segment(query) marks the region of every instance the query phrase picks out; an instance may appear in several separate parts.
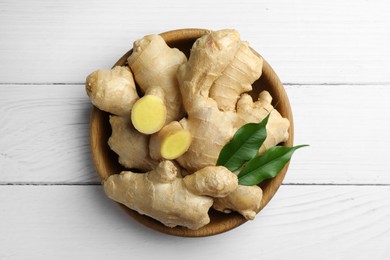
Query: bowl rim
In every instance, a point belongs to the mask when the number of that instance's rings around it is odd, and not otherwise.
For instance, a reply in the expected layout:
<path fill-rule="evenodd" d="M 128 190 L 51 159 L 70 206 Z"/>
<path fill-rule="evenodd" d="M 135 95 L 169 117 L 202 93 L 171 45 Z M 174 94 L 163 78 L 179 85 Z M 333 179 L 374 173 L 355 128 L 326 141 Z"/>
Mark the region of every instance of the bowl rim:
<path fill-rule="evenodd" d="M 145 215 L 141 215 L 137 212 L 128 208 L 120 203 L 115 202 L 129 215 L 137 221 L 146 226 L 152 229 L 166 234 L 183 237 L 202 237 L 214 235 L 229 231 L 241 225 L 247 221 L 244 217 L 234 212 L 229 214 L 221 213 L 213 210 L 210 214 L 211 222 L 205 226 L 197 230 L 191 230 L 187 228 L 178 226 L 173 228 L 167 227 L 158 221 Z M 114 173 L 109 173 L 106 165 L 101 162 L 105 159 L 102 154 L 97 153 L 97 149 L 101 149 L 103 142 L 104 141 L 93 133 L 93 129 L 98 129 L 102 127 L 104 118 L 108 118 L 109 113 L 99 110 L 97 107 L 93 106 L 90 117 L 90 147 L 95 168 L 102 183 L 106 177 Z M 263 65 L 261 79 L 271 83 L 277 91 L 276 96 L 272 94 L 273 100 L 283 100 L 284 113 L 282 115 L 290 120 L 289 139 L 283 145 L 288 146 L 292 146 L 294 137 L 294 126 L 292 110 L 287 94 L 279 78 L 273 69 L 263 57 Z M 173 44 L 182 41 L 194 41 L 201 36 L 210 32 L 212 30 L 193 28 L 186 28 L 159 33 L 168 44 Z M 281 172 L 273 179 L 266 181 L 265 186 L 267 190 L 263 190 L 263 196 L 259 212 L 269 203 L 279 188 L 286 174 L 289 164 L 288 162 Z M 127 64 L 127 58 L 132 52 L 131 48 L 112 66 L 123 66 Z M 252 49 L 256 54 L 260 56 L 256 51 Z"/>

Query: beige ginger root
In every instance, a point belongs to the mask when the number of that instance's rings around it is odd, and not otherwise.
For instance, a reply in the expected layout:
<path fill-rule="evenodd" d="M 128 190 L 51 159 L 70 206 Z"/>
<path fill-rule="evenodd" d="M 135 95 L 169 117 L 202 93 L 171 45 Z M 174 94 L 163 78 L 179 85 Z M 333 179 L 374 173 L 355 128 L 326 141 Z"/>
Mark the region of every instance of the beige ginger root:
<path fill-rule="evenodd" d="M 252 98 L 247 94 L 243 94 L 261 73 L 254 73 L 262 70 L 262 58 L 256 55 L 243 55 L 249 48 L 246 43 L 241 43 L 237 32 L 233 30 L 224 30 L 213 32 L 197 40 L 192 49 L 190 57 L 187 63 L 179 67 L 178 76 L 181 88 L 184 106 L 188 116 L 180 121 L 184 129 L 189 130 L 193 137 L 189 150 L 177 159 L 180 165 L 191 173 L 209 165 L 215 165 L 220 151 L 242 125 L 251 122 L 259 122 L 271 113 L 267 126 L 267 138 L 260 151 L 265 150 L 265 147 L 273 146 L 288 139 L 289 121 L 281 116 L 271 105 L 272 98 L 267 91 L 261 92 L 257 101 L 253 102 Z M 245 187 L 240 185 L 238 189 L 224 198 L 216 199 L 213 207 L 224 212 L 233 210 L 238 212 L 248 219 L 253 219 L 259 210 L 262 192 L 258 186 Z M 227 91 L 229 98 L 225 96 L 221 98 L 217 97 L 218 93 L 224 92 L 223 87 L 230 85 L 226 81 L 228 75 L 236 75 L 230 78 L 235 78 L 244 83 L 236 86 L 236 81 L 232 79 L 232 87 L 237 89 L 232 92 Z M 235 51 L 238 44 L 240 51 Z M 218 83 L 223 80 L 223 84 Z"/>
<path fill-rule="evenodd" d="M 133 72 L 136 81 L 143 93 L 147 93 L 150 88 L 159 87 L 163 90 L 163 95 L 156 95 L 157 98 L 160 98 L 166 108 L 166 123 L 181 119 L 184 113 L 182 105 L 181 97 L 176 76 L 177 67 L 187 61 L 186 56 L 182 52 L 175 48 L 170 48 L 165 42 L 161 36 L 157 35 L 148 35 L 135 42 L 134 41 L 133 52 L 127 60 L 129 66 Z M 146 112 L 141 109 L 137 112 L 141 115 L 146 119 L 143 121 L 152 121 L 158 118 L 147 118 L 149 114 L 145 105 Z M 132 121 L 134 125 L 139 131 L 143 132 L 143 128 L 138 126 L 137 122 Z M 153 93 L 149 93 L 149 95 L 153 95 Z M 141 102 L 142 98 L 137 102 Z M 160 108 L 156 107 L 156 111 Z"/>
<path fill-rule="evenodd" d="M 117 66 L 110 70 L 98 70 L 92 73 L 87 77 L 86 84 L 86 91 L 92 102 L 95 106 L 102 110 L 116 115 L 125 116 L 129 116 L 131 108 L 138 98 L 139 98 L 137 93 L 133 76 L 129 68 L 125 67 Z"/>
<path fill-rule="evenodd" d="M 247 94 L 243 94 L 239 100 L 237 104 L 237 125 L 243 125 L 250 122 L 259 122 L 263 119 L 270 113 L 270 117 L 266 126 L 267 136 L 258 153 L 261 154 L 267 149 L 287 140 L 289 136 L 289 132 L 288 131 L 290 124 L 289 120 L 282 117 L 278 111 L 271 105 L 272 97 L 268 91 L 262 91 L 259 95 L 257 101 L 253 102 L 252 97 Z"/>
<path fill-rule="evenodd" d="M 266 141 L 267 145 L 275 145 L 288 139 L 288 120 L 283 118 L 271 105 L 271 100 L 266 92 L 260 93 L 260 100 L 254 102 L 249 95 L 242 95 L 257 78 L 260 74 L 253 71 L 262 71 L 262 58 L 256 55 L 240 54 L 244 52 L 251 51 L 246 43 L 240 41 L 238 32 L 234 30 L 222 30 L 213 32 L 198 39 L 193 46 L 188 62 L 180 66 L 178 70 L 178 79 L 180 84 L 184 107 L 189 117 L 180 121 L 181 125 L 192 134 L 192 142 L 187 152 L 180 156 L 177 160 L 181 166 L 191 173 L 207 166 L 215 165 L 219 154 L 222 148 L 232 137 L 237 130 L 246 123 L 253 122 L 260 122 L 268 113 L 258 113 L 264 111 L 272 112 L 269 121 L 269 125 L 277 125 L 282 127 L 276 131 L 270 131 Z M 211 92 L 212 87 L 220 88 L 224 85 L 214 84 L 226 76 L 226 71 L 237 70 L 237 74 L 229 71 L 229 75 L 241 74 L 240 80 L 245 83 L 237 86 L 237 90 L 232 94 L 232 98 L 212 99 Z M 231 107 L 235 107 L 238 102 L 237 110 L 232 111 Z M 219 107 L 225 107 L 226 111 L 220 110 Z M 247 74 L 240 72 L 248 70 Z M 251 115 L 257 113 L 255 117 Z"/>
<path fill-rule="evenodd" d="M 208 213 L 209 209 L 213 203 L 213 199 L 206 195 L 211 193 L 217 196 L 220 194 L 228 194 L 237 188 L 237 176 L 230 172 L 225 167 L 212 167 L 205 169 L 199 173 L 194 173 L 190 178 L 199 178 L 200 183 L 204 183 L 206 187 L 201 184 L 195 183 L 191 180 L 186 180 L 189 176 L 182 178 L 177 177 L 178 170 L 171 161 L 163 161 L 153 170 L 147 173 L 143 174 L 134 173 L 130 171 L 112 175 L 103 183 L 105 191 L 108 197 L 138 212 L 149 216 L 159 221 L 169 227 L 182 226 L 195 230 L 209 223 L 210 219 Z M 211 175 L 206 174 L 209 171 L 213 171 Z M 205 177 L 209 181 L 203 181 Z"/>
<path fill-rule="evenodd" d="M 133 78 L 129 69 L 125 67 L 119 67 L 109 71 L 100 71 L 92 73 L 87 80 L 87 93 L 98 108 L 119 116 L 110 116 L 112 135 L 109 140 L 110 148 L 118 154 L 120 163 L 131 170 L 148 173 L 141 174 L 128 171 L 112 175 L 104 182 L 104 189 L 109 197 L 140 213 L 150 216 L 171 227 L 178 225 L 196 230 L 210 222 L 208 211 L 210 207 L 223 212 L 237 211 L 247 219 L 253 219 L 259 210 L 263 191 L 257 186 L 242 186 L 237 184 L 237 176 L 223 167 L 215 166 L 219 154 L 222 148 L 242 125 L 251 122 L 259 122 L 271 113 L 267 126 L 267 138 L 258 153 L 288 139 L 289 122 L 278 113 L 271 103 L 273 97 L 266 91 L 262 91 L 255 102 L 246 92 L 252 90 L 252 85 L 261 75 L 263 61 L 261 57 L 253 52 L 246 42 L 241 41 L 238 31 L 233 30 L 223 30 L 210 33 L 200 38 L 194 43 L 189 60 L 179 50 L 170 48 L 159 35 L 149 35 L 134 43 L 133 52 L 127 61 L 137 83 L 143 94 L 143 98 L 138 98 Z M 176 167 L 172 161 L 157 162 L 164 159 L 176 160 L 181 167 Z"/>
<path fill-rule="evenodd" d="M 213 209 L 227 213 L 234 211 L 238 212 L 242 215 L 247 219 L 250 220 L 254 219 L 257 213 L 259 212 L 261 203 L 262 195 L 262 189 L 256 185 L 252 186 L 248 186 L 238 185 L 237 189 L 231 193 L 229 193 L 226 197 L 214 199 Z"/>
<path fill-rule="evenodd" d="M 110 122 L 112 130 L 112 134 L 108 141 L 110 147 L 119 157 L 119 163 L 128 168 L 136 168 L 142 171 L 149 171 L 156 167 L 157 162 L 152 160 L 149 156 L 148 143 L 150 139 L 146 136 L 141 134 L 131 125 L 130 118 L 130 112 L 135 102 L 139 99 L 136 89 L 132 73 L 128 67 L 117 66 L 110 70 L 99 70 L 92 73 L 87 77 L 86 86 L 86 91 L 92 102 L 95 106 L 102 110 L 115 115 L 110 116 Z"/>
<path fill-rule="evenodd" d="M 252 83 L 261 76 L 262 70 L 263 59 L 259 57 L 251 50 L 246 42 L 240 42 L 239 37 L 235 32 L 231 32 L 233 36 L 238 38 L 238 48 L 233 58 L 226 68 L 223 71 L 221 76 L 216 79 L 210 89 L 210 97 L 216 101 L 220 110 L 225 111 L 235 111 L 237 101 L 240 97 L 241 93 L 251 91 L 252 89 Z"/>
<path fill-rule="evenodd" d="M 112 130 L 112 134 L 109 139 L 108 143 L 110 147 L 119 157 L 119 163 L 127 168 L 132 169 L 137 169 L 144 172 L 149 171 L 155 168 L 158 163 L 150 158 L 149 153 L 148 145 L 149 141 L 149 137 L 140 133 L 131 125 L 130 118 L 126 117 L 115 116 L 111 115 L 109 120 L 111 125 Z"/>

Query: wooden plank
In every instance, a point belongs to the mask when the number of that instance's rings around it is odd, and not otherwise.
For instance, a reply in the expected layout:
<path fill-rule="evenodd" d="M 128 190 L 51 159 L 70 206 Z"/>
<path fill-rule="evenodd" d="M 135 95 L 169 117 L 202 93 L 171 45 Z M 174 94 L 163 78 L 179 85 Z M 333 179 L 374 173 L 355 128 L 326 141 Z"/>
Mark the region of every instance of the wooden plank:
<path fill-rule="evenodd" d="M 390 15 L 390 5 L 384 0 L 369 2 L 364 0 L 352 1 L 344 1 L 332 0 L 319 3 L 314 1 L 304 0 L 291 2 L 281 1 L 216 1 L 200 0 L 196 2 L 185 0 L 168 6 L 165 2 L 145 1 L 132 2 L 124 0 L 102 1 L 88 1 L 64 0 L 57 1 L 37 0 L 28 1 L 16 0 L 3 0 L 0 4 L 0 82 L 83 82 L 89 73 L 97 69 L 111 67 L 116 60 L 131 47 L 133 41 L 147 34 L 162 32 L 173 29 L 193 27 L 214 29 L 235 28 L 241 32 L 242 38 L 249 41 L 253 47 L 265 57 L 276 70 L 283 82 L 296 83 L 357 83 L 390 82 L 390 75 L 387 70 L 390 66 Z"/>
<path fill-rule="evenodd" d="M 290 171 L 285 180 L 286 183 L 344 183 L 365 184 L 369 183 L 378 184 L 390 184 L 389 171 L 390 173 L 390 162 L 387 158 L 390 145 L 390 131 L 385 130 L 390 127 L 390 105 L 388 101 L 390 94 L 390 85 L 336 86 L 288 86 L 287 90 L 293 110 L 295 129 L 295 144 L 307 143 L 311 146 L 296 152 L 293 158 Z"/>
<path fill-rule="evenodd" d="M 282 186 L 272 201 L 255 219 L 229 232 L 210 237 L 185 239 L 157 233 L 137 223 L 120 210 L 116 205 L 105 197 L 100 186 L 0 186 L 0 229 L 2 234 L 0 238 L 0 258 L 9 260 L 26 258 L 35 259 L 47 258 L 62 259 L 77 259 L 85 257 L 89 259 L 105 259 L 112 257 L 157 259 L 161 254 L 167 259 L 216 259 L 229 255 L 228 259 L 277 259 L 298 258 L 341 259 L 388 259 L 390 255 L 388 244 L 390 237 L 390 187 L 368 186 Z M 226 251 L 226 245 L 235 245 L 234 249 Z"/>
<path fill-rule="evenodd" d="M 353 86 L 347 85 L 334 86 L 316 85 L 286 86 L 293 110 L 295 125 L 295 144 L 310 144 L 310 146 L 295 152 L 284 184 L 306 183 L 355 184 L 390 184 L 390 162 L 387 158 L 388 150 L 390 146 L 390 131 L 385 131 L 389 127 L 390 95 L 390 86 L 386 85 Z M 0 112 L 2 120 L 0 127 L 0 183 L 23 183 L 27 182 L 42 183 L 94 183 L 98 182 L 90 156 L 89 143 L 89 115 L 91 106 L 82 85 L 0 85 Z"/>
<path fill-rule="evenodd" d="M 86 183 L 97 180 L 90 154 L 89 145 L 89 115 L 92 107 L 82 85 L 42 85 L 36 86 L 0 85 L 0 111 L 2 122 L 0 126 L 0 174 L 2 183 L 13 182 L 79 182 Z"/>

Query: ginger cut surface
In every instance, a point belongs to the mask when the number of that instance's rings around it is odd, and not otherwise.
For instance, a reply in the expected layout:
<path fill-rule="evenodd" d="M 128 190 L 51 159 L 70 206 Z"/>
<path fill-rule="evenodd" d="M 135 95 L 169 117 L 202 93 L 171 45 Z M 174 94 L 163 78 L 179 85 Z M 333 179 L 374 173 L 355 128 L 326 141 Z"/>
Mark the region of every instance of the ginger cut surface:
<path fill-rule="evenodd" d="M 152 134 L 158 132 L 164 125 L 166 121 L 167 112 L 163 101 L 159 98 L 155 96 L 151 95 L 144 96 L 135 103 L 131 111 L 131 119 L 132 123 L 137 130 L 141 133 L 146 134 Z"/>
<path fill-rule="evenodd" d="M 151 136 L 149 144 L 150 155 L 153 160 L 159 160 L 163 158 L 172 160 L 177 158 L 183 154 L 187 151 L 192 141 L 191 133 L 183 128 L 180 123 L 176 121 L 172 121 L 172 122 L 165 126 L 156 134 Z"/>

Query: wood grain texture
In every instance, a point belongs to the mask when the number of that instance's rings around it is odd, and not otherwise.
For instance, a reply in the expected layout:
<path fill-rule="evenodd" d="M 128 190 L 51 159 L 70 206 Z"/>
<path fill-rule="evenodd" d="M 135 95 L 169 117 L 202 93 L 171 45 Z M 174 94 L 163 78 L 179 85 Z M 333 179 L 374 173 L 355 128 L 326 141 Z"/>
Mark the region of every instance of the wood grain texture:
<path fill-rule="evenodd" d="M 123 0 L 103 1 L 1 0 L 0 5 L 0 171 L 0 259 L 88 259 L 127 258 L 217 259 L 389 259 L 390 217 L 390 163 L 388 159 L 389 131 L 390 47 L 390 5 L 388 1 L 343 0 L 317 1 L 302 0 L 294 1 L 230 1 L 186 0 L 170 2 L 146 0 L 135 2 Z M 125 52 L 131 48 L 132 42 L 146 34 L 191 27 L 218 29 L 235 27 L 250 44 L 270 62 L 286 86 L 294 114 L 295 128 L 295 143 L 310 143 L 310 147 L 295 153 L 284 183 L 272 201 L 255 220 L 224 234 L 200 239 L 185 239 L 164 235 L 148 229 L 132 220 L 105 197 L 100 186 L 86 185 L 98 182 L 89 152 L 88 131 L 90 104 L 84 94 L 83 83 L 87 74 L 96 69 L 108 68 Z M 52 83 L 78 83 L 73 85 L 56 85 Z"/>
<path fill-rule="evenodd" d="M 89 118 L 91 106 L 83 85 L 30 85 L 26 86 L 10 85 L 0 85 L 0 112 L 1 116 L 0 133 L 0 183 L 19 182 L 24 183 L 31 182 L 38 183 L 42 182 L 49 183 L 55 182 L 80 183 L 96 182 L 97 180 L 89 149 Z"/>
<path fill-rule="evenodd" d="M 148 259 L 156 259 L 163 255 L 165 259 L 241 259 L 287 259 L 292 257 L 302 259 L 388 259 L 390 255 L 388 244 L 390 237 L 390 187 L 322 186 L 282 186 L 269 206 L 255 219 L 229 232 L 206 238 L 181 238 L 162 234 L 146 228 L 127 216 L 114 204 L 105 197 L 100 186 L 0 186 L 0 229 L 2 234 L 0 238 L 0 259 L 78 259 L 85 258 L 89 259 L 126 258 L 130 257 Z M 234 249 L 226 250 L 228 245 L 234 245 Z"/>
<path fill-rule="evenodd" d="M 318 85 L 288 85 L 286 89 L 294 113 L 295 129 L 295 144 L 310 144 L 310 146 L 295 153 L 289 168 L 289 172 L 284 180 L 285 184 L 305 183 L 303 184 L 390 184 L 390 161 L 386 158 L 390 145 L 390 133 L 387 129 L 390 121 L 390 103 L 387 99 L 390 95 L 390 85 L 366 85 L 362 86 L 340 85 L 336 86 Z M 0 127 L 0 183 L 72 183 L 83 184 L 99 182 L 91 159 L 89 145 L 89 117 L 91 106 L 82 85 L 0 85 L 0 112 L 2 120 Z"/>
<path fill-rule="evenodd" d="M 372 2 L 363 0 L 353 1 L 342 1 L 334 0 L 321 2 L 305 0 L 291 2 L 287 1 L 218 1 L 199 0 L 195 3 L 189 0 L 177 1 L 169 3 L 148 0 L 135 2 L 124 0 L 102 1 L 87 0 L 83 2 L 63 0 L 58 1 L 38 0 L 27 1 L 19 0 L 3 0 L 0 4 L 0 82 L 82 82 L 91 71 L 102 68 L 108 68 L 126 51 L 130 49 L 133 41 L 147 34 L 182 28 L 208 28 L 212 29 L 231 28 L 238 29 L 246 40 L 271 63 L 283 82 L 296 83 L 352 83 L 390 82 L 388 70 L 390 66 L 390 15 L 390 7 L 387 1 L 383 0 Z"/>
<path fill-rule="evenodd" d="M 320 86 L 291 86 L 286 88 L 291 101 L 295 120 L 296 144 L 309 143 L 310 147 L 295 154 L 291 165 L 293 172 L 287 176 L 286 183 L 293 183 L 370 184 L 390 184 L 389 174 L 390 170 L 390 162 L 388 158 L 390 143 L 390 131 L 388 131 L 390 119 L 390 106 L 388 100 L 390 96 L 390 85 L 367 85 L 329 86 L 324 85 Z"/>

